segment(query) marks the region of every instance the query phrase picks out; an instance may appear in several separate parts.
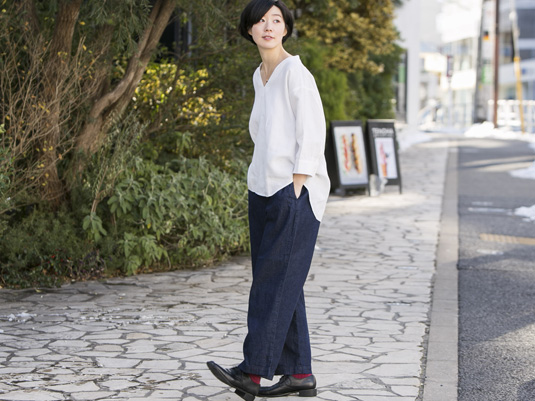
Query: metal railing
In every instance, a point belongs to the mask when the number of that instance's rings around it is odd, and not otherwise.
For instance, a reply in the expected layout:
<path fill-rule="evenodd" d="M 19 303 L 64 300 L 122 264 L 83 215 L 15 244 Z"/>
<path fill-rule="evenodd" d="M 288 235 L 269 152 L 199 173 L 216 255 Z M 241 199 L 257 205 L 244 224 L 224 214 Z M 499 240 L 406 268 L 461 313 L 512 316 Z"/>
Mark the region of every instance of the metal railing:
<path fill-rule="evenodd" d="M 452 107 L 435 102 L 429 104 L 419 111 L 419 128 L 425 130 L 432 130 L 438 128 L 453 128 L 462 129 L 470 127 L 473 123 L 472 119 L 473 103 L 454 104 Z M 521 128 L 519 113 L 519 100 L 498 100 L 498 127 L 520 132 Z M 524 111 L 524 131 L 527 133 L 535 133 L 535 100 L 526 100 L 521 103 Z M 489 100 L 487 106 L 487 121 L 493 121 L 493 110 L 494 100 Z"/>
<path fill-rule="evenodd" d="M 418 118 L 420 128 L 425 130 L 427 129 L 431 130 L 435 128 L 452 128 L 463 129 L 472 126 L 472 117 L 473 103 L 468 103 L 456 104 L 452 106 L 446 105 L 439 103 L 432 102 L 420 110 Z"/>
<path fill-rule="evenodd" d="M 520 131 L 521 127 L 519 115 L 520 115 L 520 102 L 517 100 L 498 100 L 498 114 L 497 123 L 498 127 L 503 127 L 508 128 L 514 131 Z M 526 133 L 535 133 L 535 100 L 526 100 L 521 103 L 524 111 L 524 128 Z M 489 99 L 487 107 L 487 121 L 493 121 L 494 105 L 494 101 Z"/>

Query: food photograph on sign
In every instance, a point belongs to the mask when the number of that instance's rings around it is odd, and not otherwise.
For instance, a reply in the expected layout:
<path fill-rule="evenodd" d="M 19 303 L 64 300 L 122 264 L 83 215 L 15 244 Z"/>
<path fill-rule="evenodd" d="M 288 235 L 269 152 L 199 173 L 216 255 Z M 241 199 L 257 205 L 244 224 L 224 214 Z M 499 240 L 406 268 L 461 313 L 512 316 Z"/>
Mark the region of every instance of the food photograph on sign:
<path fill-rule="evenodd" d="M 390 137 L 378 137 L 374 139 L 375 143 L 375 148 L 377 164 L 379 172 L 379 177 L 384 177 L 388 179 L 398 179 L 398 174 L 396 162 L 396 156 L 395 149 L 394 138 Z"/>
<path fill-rule="evenodd" d="M 339 175 L 340 173 L 340 185 L 356 185 L 368 183 L 368 175 L 364 139 L 363 132 L 361 126 L 335 126 L 333 132 L 335 141 Z"/>

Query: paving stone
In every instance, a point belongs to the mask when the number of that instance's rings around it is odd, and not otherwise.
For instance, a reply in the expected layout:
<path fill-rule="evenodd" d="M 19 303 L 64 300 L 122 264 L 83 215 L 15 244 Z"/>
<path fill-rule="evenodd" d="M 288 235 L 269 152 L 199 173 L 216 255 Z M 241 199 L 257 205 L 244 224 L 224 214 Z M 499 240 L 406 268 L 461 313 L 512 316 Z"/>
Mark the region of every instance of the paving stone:
<path fill-rule="evenodd" d="M 322 391 L 319 395 L 318 399 L 319 398 L 325 400 L 342 401 L 346 401 L 355 400 L 355 398 L 342 395 L 338 392 L 329 391 L 325 392 Z M 295 398 L 293 397 L 288 397 L 288 399 Z"/>
<path fill-rule="evenodd" d="M 115 394 L 114 392 L 96 391 L 94 392 L 70 393 L 72 394 L 68 395 L 75 401 L 82 400 L 101 400 Z"/>
<path fill-rule="evenodd" d="M 49 344 L 49 347 L 54 348 L 69 348 L 76 349 L 85 348 L 90 346 L 90 343 L 85 341 L 69 340 L 59 340 L 61 341 L 56 341 Z"/>
<path fill-rule="evenodd" d="M 118 339 L 97 339 L 93 341 L 94 343 L 103 344 L 117 344 L 119 345 L 129 343 L 129 341 L 128 340 Z M 87 337 L 83 337 L 87 340 L 91 340 L 91 339 Z"/>
<path fill-rule="evenodd" d="M 178 393 L 177 390 L 155 390 L 151 395 L 149 399 L 152 399 L 153 397 L 157 397 L 165 399 L 176 399 Z"/>
<path fill-rule="evenodd" d="M 99 345 L 94 348 L 95 351 L 110 352 L 120 352 L 124 351 L 124 348 L 118 345 Z"/>
<path fill-rule="evenodd" d="M 176 360 L 150 360 L 146 361 L 142 361 L 139 367 L 141 369 L 149 369 L 152 371 L 157 371 L 178 369 L 180 365 L 180 361 Z"/>
<path fill-rule="evenodd" d="M 417 363 L 390 363 L 386 364 L 387 363 L 380 365 L 366 371 L 367 374 L 375 375 L 379 377 L 420 377 L 420 365 Z"/>
<path fill-rule="evenodd" d="M 138 383 L 128 380 L 124 379 L 126 380 L 113 380 L 103 381 L 99 383 L 99 385 L 102 389 L 102 387 L 107 388 L 111 390 L 122 390 L 128 388 L 135 387 L 139 385 Z"/>
<path fill-rule="evenodd" d="M 122 368 L 116 368 L 100 367 L 96 368 L 92 367 L 90 368 L 80 369 L 80 374 L 88 376 L 93 375 L 108 376 L 116 376 L 123 375 L 127 376 L 136 377 L 141 373 L 144 373 L 136 369 Z"/>
<path fill-rule="evenodd" d="M 408 397 L 413 397 L 414 400 L 418 395 L 419 389 L 420 388 L 418 388 L 414 386 L 392 386 L 391 388 L 392 392 L 401 396 Z"/>
<path fill-rule="evenodd" d="M 95 383 L 91 382 L 79 382 L 77 383 L 68 384 L 62 385 L 58 385 L 48 386 L 49 390 L 71 393 L 88 392 L 93 392 L 99 390 L 99 387 Z"/>
<path fill-rule="evenodd" d="M 106 357 L 106 358 L 97 358 L 98 365 L 104 368 L 128 368 L 133 367 L 137 365 L 141 362 L 139 359 L 112 358 Z"/>
<path fill-rule="evenodd" d="M 45 401 L 62 400 L 66 400 L 63 395 L 56 393 L 48 392 L 44 391 L 24 390 L 14 391 L 5 393 L 0 395 L 0 400 L 13 401 Z"/>

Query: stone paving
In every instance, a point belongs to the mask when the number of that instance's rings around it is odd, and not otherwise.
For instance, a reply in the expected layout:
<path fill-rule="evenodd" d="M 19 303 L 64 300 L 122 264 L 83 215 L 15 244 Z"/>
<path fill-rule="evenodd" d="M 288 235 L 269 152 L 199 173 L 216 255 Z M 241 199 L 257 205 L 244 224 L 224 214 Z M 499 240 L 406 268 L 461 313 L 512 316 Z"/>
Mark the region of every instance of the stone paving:
<path fill-rule="evenodd" d="M 0 290 L 0 400 L 185 400 L 241 400 L 211 375 L 204 362 L 212 360 L 229 367 L 240 362 L 250 280 L 250 265 L 247 257 L 239 257 L 207 270 L 175 272 L 93 282 L 76 283 L 57 289 L 22 291 Z M 447 139 L 437 137 L 432 141 L 413 146 L 400 155 L 403 184 L 403 195 L 392 185 L 379 197 L 332 197 L 329 202 L 306 290 L 314 369 L 319 387 L 318 400 L 405 401 L 421 400 L 431 296 L 448 146 Z"/>

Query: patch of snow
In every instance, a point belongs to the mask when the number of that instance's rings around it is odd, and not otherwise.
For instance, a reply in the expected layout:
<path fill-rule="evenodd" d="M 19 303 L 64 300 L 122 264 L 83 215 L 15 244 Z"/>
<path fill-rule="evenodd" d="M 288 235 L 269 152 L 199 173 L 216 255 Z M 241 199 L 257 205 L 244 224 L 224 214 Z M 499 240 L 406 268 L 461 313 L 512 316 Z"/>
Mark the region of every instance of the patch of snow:
<path fill-rule="evenodd" d="M 467 137 L 471 137 L 480 138 L 488 137 L 492 136 L 495 132 L 496 131 L 493 124 L 489 122 L 484 122 L 480 124 L 475 124 L 470 127 L 465 133 L 466 138 Z"/>
<path fill-rule="evenodd" d="M 535 181 L 535 162 L 533 162 L 528 168 L 515 170 L 509 172 L 513 177 L 527 179 L 534 179 Z"/>
<path fill-rule="evenodd" d="M 470 127 L 465 133 L 465 137 L 478 138 L 488 138 L 521 140 L 531 143 L 528 145 L 535 150 L 535 135 L 528 133 L 522 133 L 518 131 L 513 131 L 509 129 L 505 128 L 494 128 L 494 124 L 490 122 L 484 122 L 480 124 L 475 124 Z"/>
<path fill-rule="evenodd" d="M 397 128 L 396 136 L 399 147 L 399 151 L 402 152 L 408 149 L 412 146 L 421 143 L 427 142 L 431 140 L 431 137 L 423 132 L 416 129 L 412 129 L 408 127 Z"/>
<path fill-rule="evenodd" d="M 518 216 L 526 218 L 526 219 L 531 221 L 535 221 L 535 205 L 534 205 L 530 207 L 522 207 L 515 209 L 514 214 Z"/>
<path fill-rule="evenodd" d="M 35 314 L 30 314 L 25 312 L 21 312 L 16 315 L 15 314 L 11 314 L 7 316 L 8 321 L 10 321 L 11 322 L 16 320 L 20 322 L 24 322 L 36 316 Z"/>
<path fill-rule="evenodd" d="M 37 315 L 33 314 L 30 314 L 25 312 L 22 312 L 18 314 L 17 317 L 24 318 L 29 318 Z"/>

